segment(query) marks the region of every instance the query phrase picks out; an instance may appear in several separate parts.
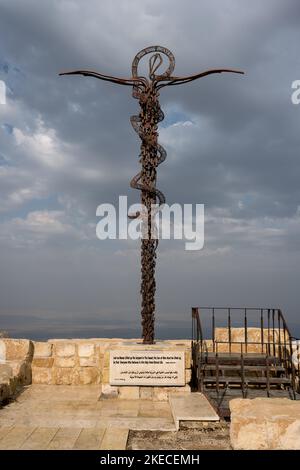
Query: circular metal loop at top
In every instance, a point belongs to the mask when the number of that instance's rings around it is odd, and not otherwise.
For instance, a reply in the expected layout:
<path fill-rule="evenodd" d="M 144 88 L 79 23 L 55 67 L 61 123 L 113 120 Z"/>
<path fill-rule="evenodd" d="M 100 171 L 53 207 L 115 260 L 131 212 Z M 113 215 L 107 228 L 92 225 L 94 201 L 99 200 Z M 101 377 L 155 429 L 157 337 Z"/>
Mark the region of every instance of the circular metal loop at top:
<path fill-rule="evenodd" d="M 166 78 L 170 77 L 174 70 L 175 66 L 175 58 L 172 52 L 168 49 L 164 47 L 158 46 L 151 46 L 144 49 L 137 53 L 132 63 L 132 77 L 137 79 L 138 75 L 138 66 L 140 61 L 145 55 L 153 53 L 160 53 L 168 57 L 169 62 L 169 66 L 163 74 L 152 74 L 156 78 Z"/>

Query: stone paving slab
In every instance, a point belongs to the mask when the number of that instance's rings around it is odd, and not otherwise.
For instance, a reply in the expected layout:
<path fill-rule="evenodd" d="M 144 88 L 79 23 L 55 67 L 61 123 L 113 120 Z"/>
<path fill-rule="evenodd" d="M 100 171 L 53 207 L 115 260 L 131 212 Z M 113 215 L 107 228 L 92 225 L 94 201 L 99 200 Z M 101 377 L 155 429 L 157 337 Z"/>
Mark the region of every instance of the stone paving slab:
<path fill-rule="evenodd" d="M 72 450 L 81 432 L 81 429 L 77 428 L 60 428 L 57 432 L 54 437 L 46 448 L 48 450 Z"/>
<path fill-rule="evenodd" d="M 0 443 L 0 450 L 6 450 L 8 449 L 13 450 L 20 449 L 20 448 L 26 440 L 33 432 L 35 428 L 33 427 L 20 426 L 16 426 L 11 429 L 1 438 Z"/>
<path fill-rule="evenodd" d="M 77 439 L 73 448 L 73 449 L 78 450 L 99 450 L 102 441 L 106 430 L 105 428 L 84 428 L 86 429 L 82 429 Z"/>
<path fill-rule="evenodd" d="M 129 430 L 125 428 L 115 428 L 111 427 L 105 428 L 61 428 L 39 427 L 35 428 L 23 426 L 16 426 L 11 428 L 0 428 L 0 449 L 3 450 L 125 450 L 126 448 Z"/>
<path fill-rule="evenodd" d="M 182 394 L 179 393 L 169 397 L 170 406 L 174 419 L 177 431 L 179 428 L 179 421 L 219 421 L 219 417 L 207 399 L 202 393 Z"/>
<path fill-rule="evenodd" d="M 40 427 L 35 429 L 32 433 L 24 442 L 20 447 L 21 450 L 42 450 L 46 449 L 58 431 L 59 428 Z"/>
<path fill-rule="evenodd" d="M 103 440 L 102 440 L 100 449 L 103 450 L 122 450 L 126 449 L 126 445 L 127 443 L 129 430 L 125 428 L 112 428 L 108 427 L 104 435 Z"/>

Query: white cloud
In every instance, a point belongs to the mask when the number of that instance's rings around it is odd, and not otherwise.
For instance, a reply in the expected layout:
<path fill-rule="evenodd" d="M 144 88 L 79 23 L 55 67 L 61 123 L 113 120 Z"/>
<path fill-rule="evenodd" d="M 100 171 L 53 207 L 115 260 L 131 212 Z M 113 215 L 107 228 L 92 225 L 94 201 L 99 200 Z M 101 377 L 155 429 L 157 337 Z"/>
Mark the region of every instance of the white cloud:
<path fill-rule="evenodd" d="M 71 164 L 71 158 L 66 152 L 63 144 L 57 137 L 55 129 L 47 128 L 41 118 L 39 118 L 36 123 L 36 130 L 32 133 L 24 131 L 18 128 L 14 128 L 13 135 L 15 139 L 16 145 L 22 147 L 22 153 L 25 153 L 29 159 L 35 159 L 36 162 L 56 170 L 61 170 L 62 168 Z"/>

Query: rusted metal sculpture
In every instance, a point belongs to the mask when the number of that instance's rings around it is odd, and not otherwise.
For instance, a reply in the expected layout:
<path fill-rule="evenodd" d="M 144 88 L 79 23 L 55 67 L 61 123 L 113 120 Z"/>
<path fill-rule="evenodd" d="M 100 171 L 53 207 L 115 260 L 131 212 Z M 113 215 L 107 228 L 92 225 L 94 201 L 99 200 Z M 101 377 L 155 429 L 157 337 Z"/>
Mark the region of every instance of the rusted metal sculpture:
<path fill-rule="evenodd" d="M 140 51 L 135 57 L 132 64 L 132 75 L 129 79 L 110 76 L 87 70 L 79 70 L 61 73 L 60 75 L 79 75 L 88 76 L 122 85 L 132 86 L 133 97 L 139 100 L 141 110 L 139 114 L 131 117 L 131 123 L 141 140 L 140 162 L 142 167 L 140 172 L 131 179 L 130 186 L 141 191 L 141 203 L 146 209 L 146 216 L 138 212 L 128 217 L 142 219 L 141 264 L 142 328 L 143 344 L 154 344 L 155 297 L 156 285 L 155 281 L 156 251 L 158 243 L 155 224 L 155 212 L 151 210 L 155 204 L 159 208 L 165 201 L 165 195 L 156 188 L 157 168 L 166 158 L 166 151 L 158 142 L 158 123 L 165 119 L 159 103 L 159 90 L 164 87 L 187 83 L 211 74 L 226 72 L 243 74 L 241 71 L 226 69 L 215 69 L 184 77 L 177 77 L 172 75 L 175 65 L 175 59 L 171 51 L 161 46 L 151 46 Z M 149 76 L 147 77 L 138 74 L 139 61 L 147 54 L 152 54 L 149 60 Z M 156 73 L 163 63 L 163 56 L 169 61 L 165 71 L 161 74 Z"/>

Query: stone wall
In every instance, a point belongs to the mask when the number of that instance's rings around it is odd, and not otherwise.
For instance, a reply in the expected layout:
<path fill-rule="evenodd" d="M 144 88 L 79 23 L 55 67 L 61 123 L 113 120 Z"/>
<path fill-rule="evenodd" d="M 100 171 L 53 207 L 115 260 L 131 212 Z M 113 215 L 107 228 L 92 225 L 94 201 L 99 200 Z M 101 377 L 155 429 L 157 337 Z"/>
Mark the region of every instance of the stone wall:
<path fill-rule="evenodd" d="M 261 341 L 262 337 L 261 329 L 254 327 L 247 327 L 247 353 L 262 353 Z M 233 327 L 231 330 L 231 353 L 241 353 L 246 351 L 245 344 L 245 329 L 242 327 Z M 229 352 L 229 328 L 216 327 L 215 330 L 215 342 L 218 342 L 218 353 L 225 353 Z M 274 343 L 279 345 L 279 330 L 274 328 L 274 334 L 272 329 L 263 328 L 264 353 L 266 353 L 266 346 L 268 342 L 272 343 L 274 338 Z M 205 341 L 206 349 L 210 353 L 213 349 L 213 343 L 210 339 Z M 280 340 L 282 346 L 284 342 L 284 333 L 281 329 L 280 334 Z"/>
<path fill-rule="evenodd" d="M 118 339 L 105 339 L 93 339 L 85 340 L 81 339 L 63 340 L 52 339 L 46 342 L 33 342 L 34 348 L 34 354 L 32 364 L 32 383 L 36 384 L 75 385 L 101 384 L 101 391 L 103 396 L 112 396 L 129 399 L 143 398 L 163 401 L 168 399 L 168 394 L 177 391 L 190 391 L 189 383 L 191 379 L 191 341 L 171 340 L 161 342 L 159 347 L 171 351 L 180 348 L 185 351 L 185 386 L 181 387 L 137 387 L 131 386 L 111 387 L 109 383 L 109 358 L 111 349 L 135 349 L 141 341 L 137 339 L 128 340 Z M 143 346 L 143 350 L 154 346 Z"/>
<path fill-rule="evenodd" d="M 32 363 L 32 383 L 39 384 L 74 385 L 78 385 L 99 384 L 101 380 L 101 375 L 103 360 L 103 344 L 101 340 L 50 340 L 47 342 L 34 342 L 34 355 Z"/>

